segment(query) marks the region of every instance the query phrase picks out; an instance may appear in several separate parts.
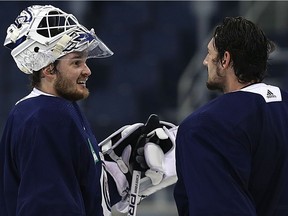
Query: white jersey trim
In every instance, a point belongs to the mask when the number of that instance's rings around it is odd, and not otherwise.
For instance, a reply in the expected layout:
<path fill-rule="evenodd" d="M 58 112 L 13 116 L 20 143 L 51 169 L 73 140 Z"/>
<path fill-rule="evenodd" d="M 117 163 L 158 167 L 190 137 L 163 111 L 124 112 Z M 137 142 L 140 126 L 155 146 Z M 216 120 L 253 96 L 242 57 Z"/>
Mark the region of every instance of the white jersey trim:
<path fill-rule="evenodd" d="M 42 95 L 50 96 L 57 97 L 54 95 L 50 94 L 40 91 L 39 89 L 33 88 L 33 89 L 29 95 L 28 95 L 16 102 L 16 105 L 22 101 L 23 101 L 30 98 L 36 97 Z"/>
<path fill-rule="evenodd" d="M 254 93 L 259 94 L 263 97 L 266 102 L 267 103 L 271 102 L 275 102 L 282 101 L 282 97 L 281 92 L 279 88 L 279 87 L 274 86 L 265 84 L 263 83 L 257 83 L 259 84 L 254 84 L 250 86 L 246 87 L 240 90 L 242 91 Z"/>

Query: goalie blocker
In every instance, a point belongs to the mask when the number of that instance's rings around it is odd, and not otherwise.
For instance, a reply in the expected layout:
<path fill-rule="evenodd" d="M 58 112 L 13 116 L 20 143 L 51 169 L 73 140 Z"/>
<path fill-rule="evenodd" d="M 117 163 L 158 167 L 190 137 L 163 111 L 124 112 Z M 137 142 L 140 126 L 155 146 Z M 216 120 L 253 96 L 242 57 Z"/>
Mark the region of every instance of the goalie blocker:
<path fill-rule="evenodd" d="M 159 120 L 158 116 L 154 114 L 150 116 L 145 124 L 139 123 L 123 126 L 100 143 L 99 143 L 104 159 L 104 167 L 114 180 L 116 184 L 118 192 L 122 199 L 120 202 L 115 205 L 116 210 L 122 212 L 128 212 L 129 198 L 131 191 L 132 175 L 134 170 L 140 171 L 141 175 L 137 203 L 148 196 L 160 190 L 173 184 L 177 181 L 175 162 L 175 139 L 178 127 L 171 123 Z"/>

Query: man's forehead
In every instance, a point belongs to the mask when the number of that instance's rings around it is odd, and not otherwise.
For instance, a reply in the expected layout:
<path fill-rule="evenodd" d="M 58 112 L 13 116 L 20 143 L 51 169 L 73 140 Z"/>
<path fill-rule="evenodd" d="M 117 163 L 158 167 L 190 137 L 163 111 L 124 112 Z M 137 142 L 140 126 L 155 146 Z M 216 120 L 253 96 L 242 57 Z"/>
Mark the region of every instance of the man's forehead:
<path fill-rule="evenodd" d="M 213 37 L 209 42 L 207 46 L 207 47 L 209 51 L 218 52 L 215 46 L 215 41 Z"/>
<path fill-rule="evenodd" d="M 213 38 L 209 41 L 208 46 L 210 48 L 212 48 L 214 45 L 214 38 Z"/>

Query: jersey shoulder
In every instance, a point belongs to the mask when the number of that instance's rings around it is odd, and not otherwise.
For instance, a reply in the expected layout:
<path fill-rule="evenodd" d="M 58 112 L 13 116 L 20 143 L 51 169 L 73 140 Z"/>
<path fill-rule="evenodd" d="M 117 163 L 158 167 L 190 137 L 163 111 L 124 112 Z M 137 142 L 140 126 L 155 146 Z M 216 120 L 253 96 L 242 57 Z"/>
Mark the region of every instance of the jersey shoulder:
<path fill-rule="evenodd" d="M 73 103 L 58 97 L 54 97 L 42 95 L 30 98 L 22 101 L 16 104 L 12 110 L 10 115 L 13 116 L 13 119 L 19 121 L 19 120 L 24 121 L 31 122 L 39 124 L 56 123 L 63 124 L 70 124 L 71 118 L 73 116 L 74 110 Z"/>
<path fill-rule="evenodd" d="M 263 83 L 258 83 L 241 89 L 242 92 L 247 92 L 255 94 L 259 95 L 257 96 L 262 96 L 266 103 L 277 102 L 282 101 L 282 93 L 279 87 L 265 84 Z"/>
<path fill-rule="evenodd" d="M 212 125 L 211 122 L 218 122 L 218 124 L 224 122 L 232 127 L 237 125 L 240 122 L 251 119 L 251 117 L 255 118 L 260 117 L 261 113 L 260 110 L 268 104 L 276 102 L 281 102 L 283 98 L 287 98 L 287 93 L 281 91 L 278 87 L 274 86 L 267 85 L 263 83 L 260 83 L 249 86 L 238 91 L 227 93 L 220 96 L 212 100 L 195 111 L 188 116 L 181 124 L 185 125 L 189 127 L 192 125 Z"/>

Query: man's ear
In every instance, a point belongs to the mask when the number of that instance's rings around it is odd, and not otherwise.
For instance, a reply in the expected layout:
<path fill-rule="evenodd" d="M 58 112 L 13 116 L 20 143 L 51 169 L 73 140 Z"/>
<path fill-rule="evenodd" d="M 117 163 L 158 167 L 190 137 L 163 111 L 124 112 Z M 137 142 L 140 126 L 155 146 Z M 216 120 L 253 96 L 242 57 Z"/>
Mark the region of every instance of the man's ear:
<path fill-rule="evenodd" d="M 230 66 L 231 57 L 230 53 L 227 51 L 225 51 L 223 57 L 222 61 L 221 59 L 221 64 L 223 68 L 224 69 L 228 68 L 229 64 Z"/>
<path fill-rule="evenodd" d="M 53 64 L 49 64 L 49 65 L 43 68 L 42 71 L 43 75 L 49 77 L 56 75 L 55 74 L 54 65 Z"/>

